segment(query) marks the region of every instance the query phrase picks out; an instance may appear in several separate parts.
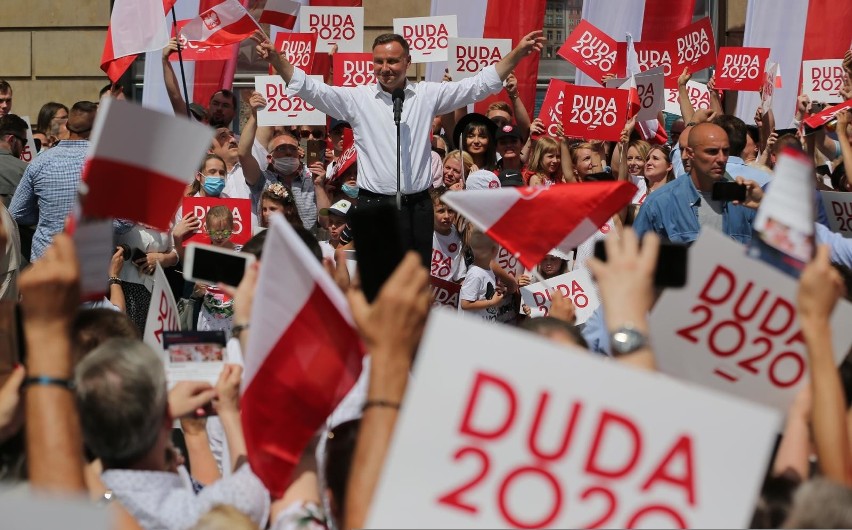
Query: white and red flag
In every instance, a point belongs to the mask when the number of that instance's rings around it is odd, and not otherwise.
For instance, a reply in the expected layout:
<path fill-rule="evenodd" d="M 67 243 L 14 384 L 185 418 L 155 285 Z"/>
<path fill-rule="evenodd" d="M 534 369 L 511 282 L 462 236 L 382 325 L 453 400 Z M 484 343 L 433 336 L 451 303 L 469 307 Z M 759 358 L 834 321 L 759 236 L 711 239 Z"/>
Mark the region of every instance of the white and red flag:
<path fill-rule="evenodd" d="M 245 360 L 244 382 L 241 403 L 241 415 L 250 466 L 275 498 L 280 497 L 290 482 L 290 476 L 308 442 L 356 382 L 360 374 L 364 351 L 343 294 L 291 226 L 279 215 L 271 217 L 252 312 L 252 323 Z"/>
<path fill-rule="evenodd" d="M 139 53 L 162 50 L 168 43 L 169 38 L 164 21 L 164 16 L 172 7 L 176 0 L 116 0 L 113 6 L 100 66 L 114 84 L 118 81 Z"/>
<path fill-rule="evenodd" d="M 241 42 L 253 34 L 255 30 L 260 28 L 255 20 L 237 0 L 223 0 L 222 2 L 199 14 L 199 16 L 186 24 L 180 32 L 189 42 L 203 42 L 208 45 L 215 46 L 221 46 Z"/>
<path fill-rule="evenodd" d="M 292 30 L 294 28 L 299 10 L 301 6 L 299 2 L 292 0 L 267 0 L 266 5 L 259 19 L 259 23 L 268 23 L 275 26 Z"/>
<path fill-rule="evenodd" d="M 100 105 L 94 124 L 83 174 L 85 194 L 82 200 L 83 213 L 90 217 L 116 217 L 128 219 L 166 231 L 184 194 L 212 140 L 213 129 L 184 117 L 170 116 L 145 108 L 131 102 L 105 98 Z"/>
<path fill-rule="evenodd" d="M 442 196 L 443 201 L 502 246 L 514 254 L 527 269 L 532 269 L 554 248 L 568 252 L 590 237 L 618 211 L 630 202 L 637 189 L 632 183 L 622 181 L 618 182 L 593 182 L 578 184 L 562 184 L 549 187 L 530 187 L 504 188 L 493 190 L 470 190 L 462 192 L 449 192 Z M 558 223 L 553 220 L 554 212 L 560 212 Z"/>

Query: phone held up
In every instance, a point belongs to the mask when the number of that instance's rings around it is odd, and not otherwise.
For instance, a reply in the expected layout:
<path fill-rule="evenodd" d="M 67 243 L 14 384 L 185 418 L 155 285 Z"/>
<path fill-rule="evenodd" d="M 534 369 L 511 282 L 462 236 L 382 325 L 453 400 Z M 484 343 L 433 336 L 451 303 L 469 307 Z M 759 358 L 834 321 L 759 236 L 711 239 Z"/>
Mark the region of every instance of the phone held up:
<path fill-rule="evenodd" d="M 660 246 L 654 277 L 654 287 L 669 288 L 679 288 L 685 286 L 687 279 L 688 248 L 686 244 L 663 241 Z M 603 239 L 595 243 L 594 256 L 603 262 L 607 261 L 606 251 Z"/>
<path fill-rule="evenodd" d="M 247 268 L 256 260 L 252 254 L 226 249 L 204 244 L 191 243 L 186 247 L 184 259 L 184 278 L 189 281 L 206 283 L 214 285 L 220 283 L 235 287 L 239 285 Z"/>

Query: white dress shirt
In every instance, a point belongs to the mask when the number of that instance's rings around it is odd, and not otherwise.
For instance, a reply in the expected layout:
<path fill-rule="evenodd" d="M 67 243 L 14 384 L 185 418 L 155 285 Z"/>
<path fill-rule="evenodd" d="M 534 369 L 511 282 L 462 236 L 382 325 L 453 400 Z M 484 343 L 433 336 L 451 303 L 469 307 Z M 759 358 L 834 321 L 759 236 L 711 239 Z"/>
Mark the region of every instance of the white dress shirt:
<path fill-rule="evenodd" d="M 298 95 L 321 111 L 351 124 L 358 158 L 358 187 L 371 192 L 388 195 L 396 194 L 396 158 L 393 151 L 396 141 L 396 129 L 393 118 L 393 105 L 391 94 L 381 89 L 378 83 L 354 87 L 334 87 L 312 80 L 300 68 L 295 68 L 287 91 L 291 95 Z M 494 66 L 489 66 L 473 77 L 456 82 L 423 82 L 406 84 L 401 121 L 401 190 L 403 194 L 417 193 L 428 189 L 432 183 L 431 160 L 431 130 L 433 118 L 482 99 L 502 89 L 502 82 Z"/>

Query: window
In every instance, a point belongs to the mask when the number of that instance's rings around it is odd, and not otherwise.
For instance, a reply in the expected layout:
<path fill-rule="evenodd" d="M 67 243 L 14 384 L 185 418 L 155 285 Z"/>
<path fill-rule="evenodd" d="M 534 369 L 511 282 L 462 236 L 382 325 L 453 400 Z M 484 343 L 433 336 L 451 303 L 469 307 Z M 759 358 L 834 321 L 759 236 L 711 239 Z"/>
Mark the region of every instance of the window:
<path fill-rule="evenodd" d="M 547 36 L 547 41 L 553 41 L 553 31 L 551 30 L 547 30 L 547 33 L 546 38 Z"/>
<path fill-rule="evenodd" d="M 553 25 L 553 15 L 549 13 L 545 15 L 545 26 L 549 26 Z"/>
<path fill-rule="evenodd" d="M 563 42 L 562 33 L 562 31 L 561 30 L 556 32 L 556 41 L 559 42 Z"/>
<path fill-rule="evenodd" d="M 557 26 L 561 26 L 563 23 L 563 17 L 561 12 L 559 13 L 557 13 L 555 19 L 555 23 Z"/>

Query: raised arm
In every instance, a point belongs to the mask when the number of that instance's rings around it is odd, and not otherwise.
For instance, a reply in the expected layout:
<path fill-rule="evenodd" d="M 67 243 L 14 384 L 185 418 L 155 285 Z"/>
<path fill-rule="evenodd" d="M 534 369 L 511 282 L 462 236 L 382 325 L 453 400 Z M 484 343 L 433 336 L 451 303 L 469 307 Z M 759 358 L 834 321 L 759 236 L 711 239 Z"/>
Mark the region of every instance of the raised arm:
<path fill-rule="evenodd" d="M 185 101 L 182 96 L 178 81 L 169 60 L 170 55 L 178 51 L 178 44 L 176 38 L 171 38 L 169 43 L 163 50 L 162 56 L 163 74 L 164 81 L 167 93 L 175 114 L 181 116 L 187 116 L 187 106 Z"/>
<path fill-rule="evenodd" d="M 528 138 L 530 131 L 531 120 L 528 111 L 523 102 L 520 98 L 518 92 L 518 84 L 517 79 L 511 72 L 506 81 L 506 90 L 512 102 L 514 117 L 523 139 Z"/>
<path fill-rule="evenodd" d="M 540 52 L 543 48 L 546 39 L 544 38 L 542 30 L 536 30 L 526 35 L 513 50 L 497 63 L 495 65 L 498 74 L 501 80 L 505 81 L 522 59 L 535 51 Z"/>
<path fill-rule="evenodd" d="M 261 168 L 252 153 L 252 149 L 257 131 L 257 111 L 266 105 L 266 100 L 259 92 L 253 92 L 249 101 L 251 112 L 243 128 L 238 147 L 239 161 L 241 165 L 244 177 L 246 182 L 250 187 L 256 185 L 261 176 Z"/>
<path fill-rule="evenodd" d="M 679 103 L 683 120 L 686 123 L 691 123 L 695 110 L 689 97 L 687 84 L 691 78 L 691 74 L 688 67 L 685 67 L 683 71 L 677 79 Z"/>
<path fill-rule="evenodd" d="M 708 80 L 707 87 L 709 92 L 710 102 L 710 109 L 718 115 L 724 114 L 722 104 L 720 91 L 715 88 L 715 76 L 711 75 L 710 79 Z"/>
<path fill-rule="evenodd" d="M 256 50 L 260 58 L 268 62 L 283 79 L 288 86 L 294 73 L 294 68 L 292 64 L 276 50 L 274 46 L 259 29 L 251 38 L 257 43 Z"/>
<path fill-rule="evenodd" d="M 213 401 L 213 405 L 221 421 L 225 434 L 230 456 L 230 463 L 232 471 L 236 471 L 247 458 L 247 448 L 243 432 L 240 416 L 239 403 L 240 385 L 242 373 L 242 367 L 235 364 L 226 364 L 220 374 L 216 387 L 217 396 Z"/>

